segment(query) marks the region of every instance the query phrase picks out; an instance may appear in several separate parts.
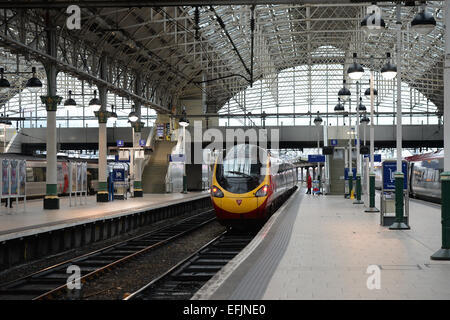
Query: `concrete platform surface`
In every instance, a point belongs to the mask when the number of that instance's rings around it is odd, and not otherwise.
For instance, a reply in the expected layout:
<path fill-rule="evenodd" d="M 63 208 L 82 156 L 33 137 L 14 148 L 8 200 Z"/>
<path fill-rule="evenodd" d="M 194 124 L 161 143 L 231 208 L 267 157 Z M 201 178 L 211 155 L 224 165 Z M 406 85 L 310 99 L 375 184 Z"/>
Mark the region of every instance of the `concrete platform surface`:
<path fill-rule="evenodd" d="M 265 227 L 248 247 L 201 289 L 194 299 L 450 299 L 450 262 L 430 261 L 430 257 L 441 245 L 440 206 L 417 200 L 410 200 L 410 231 L 392 231 L 380 225 L 379 213 L 364 213 L 364 205 L 354 205 L 352 200 L 345 199 L 341 196 L 319 196 L 305 195 L 303 190 L 298 190 L 280 212 L 276 213 L 269 221 L 270 227 Z"/>
<path fill-rule="evenodd" d="M 96 196 L 89 196 L 86 204 L 69 207 L 69 197 L 61 197 L 60 204 L 61 209 L 57 210 L 43 210 L 43 199 L 27 201 L 26 211 L 24 211 L 22 202 L 17 206 L 14 201 L 14 208 L 8 209 L 3 206 L 0 210 L 0 241 L 3 241 L 16 238 L 73 226 L 89 222 L 100 220 L 107 218 L 118 217 L 142 210 L 155 209 L 163 207 L 171 204 L 199 199 L 210 195 L 206 192 L 190 192 L 187 194 L 178 193 L 168 194 L 146 194 L 141 198 L 129 198 L 126 200 L 115 200 L 111 202 L 103 203 L 96 203 Z"/>

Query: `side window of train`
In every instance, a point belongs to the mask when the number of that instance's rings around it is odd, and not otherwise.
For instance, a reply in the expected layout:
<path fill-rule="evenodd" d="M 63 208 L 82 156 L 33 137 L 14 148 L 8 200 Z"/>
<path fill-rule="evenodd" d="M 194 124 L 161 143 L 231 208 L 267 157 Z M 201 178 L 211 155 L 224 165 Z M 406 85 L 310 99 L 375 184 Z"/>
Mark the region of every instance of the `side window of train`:
<path fill-rule="evenodd" d="M 34 175 L 34 182 L 45 182 L 46 180 L 46 168 L 44 167 L 35 167 L 34 169 L 33 167 Z"/>
<path fill-rule="evenodd" d="M 32 167 L 27 167 L 26 170 L 26 182 L 34 182 L 34 171 Z"/>

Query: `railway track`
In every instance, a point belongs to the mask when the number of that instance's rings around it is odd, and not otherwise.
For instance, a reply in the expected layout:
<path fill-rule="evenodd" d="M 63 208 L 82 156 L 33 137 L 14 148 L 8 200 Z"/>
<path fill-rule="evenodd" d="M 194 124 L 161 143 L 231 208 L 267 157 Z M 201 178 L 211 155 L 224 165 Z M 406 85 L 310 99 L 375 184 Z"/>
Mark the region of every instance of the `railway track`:
<path fill-rule="evenodd" d="M 253 238 L 256 232 L 251 234 L 242 234 L 227 231 L 207 244 L 195 253 L 171 269 L 142 288 L 126 298 L 126 300 L 184 300 L 189 299 L 211 278 L 226 264 L 238 254 Z"/>
<path fill-rule="evenodd" d="M 197 229 L 215 220 L 214 211 L 211 209 L 180 221 L 176 224 L 143 234 L 132 238 L 60 263 L 46 268 L 35 273 L 0 286 L 0 300 L 31 300 L 50 299 L 55 297 L 64 293 L 67 286 L 67 281 L 70 274 L 66 272 L 70 266 L 75 265 L 79 267 L 81 272 L 80 281 L 84 282 L 105 272 L 114 267 L 140 255 L 165 244 Z"/>

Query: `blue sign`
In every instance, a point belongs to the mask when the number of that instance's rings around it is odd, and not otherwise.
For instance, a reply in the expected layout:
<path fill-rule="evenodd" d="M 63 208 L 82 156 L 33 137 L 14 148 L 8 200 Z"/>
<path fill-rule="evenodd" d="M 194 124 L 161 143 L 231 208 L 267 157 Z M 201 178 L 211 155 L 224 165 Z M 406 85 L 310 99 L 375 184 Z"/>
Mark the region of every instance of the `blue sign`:
<path fill-rule="evenodd" d="M 113 181 L 116 182 L 120 181 L 121 182 L 125 181 L 125 170 L 123 169 L 113 169 Z"/>
<path fill-rule="evenodd" d="M 338 140 L 336 139 L 331 139 L 330 143 L 332 147 L 333 146 L 337 146 L 338 144 Z"/>
<path fill-rule="evenodd" d="M 115 162 L 119 162 L 128 163 L 130 162 L 130 157 L 126 160 L 119 160 L 119 156 L 117 155 L 115 155 Z"/>
<path fill-rule="evenodd" d="M 374 162 L 379 162 L 383 161 L 381 159 L 381 154 L 375 154 L 374 157 Z M 367 154 L 366 155 L 365 153 L 364 158 L 368 158 L 370 159 L 369 157 L 371 156 Z"/>
<path fill-rule="evenodd" d="M 395 179 L 394 175 L 397 170 L 397 165 L 396 161 L 384 161 L 382 165 L 383 169 L 383 189 L 386 190 L 395 190 Z M 408 189 L 407 168 L 407 162 L 403 160 L 402 167 L 402 171 L 404 174 L 404 189 L 406 190 Z"/>
<path fill-rule="evenodd" d="M 173 154 L 169 155 L 169 162 L 185 162 L 185 158 L 184 154 Z"/>
<path fill-rule="evenodd" d="M 139 142 L 139 146 L 144 147 L 146 144 L 146 140 L 142 139 L 140 139 Z"/>
<path fill-rule="evenodd" d="M 349 168 L 345 168 L 344 174 L 345 180 L 349 180 Z M 355 179 L 356 177 L 356 168 L 352 168 L 353 175 L 352 178 Z"/>
<path fill-rule="evenodd" d="M 321 162 L 325 162 L 325 156 L 323 155 L 308 155 L 308 162 L 315 163 Z"/>
<path fill-rule="evenodd" d="M 118 147 L 123 147 L 124 145 L 124 140 L 117 140 L 116 142 Z"/>

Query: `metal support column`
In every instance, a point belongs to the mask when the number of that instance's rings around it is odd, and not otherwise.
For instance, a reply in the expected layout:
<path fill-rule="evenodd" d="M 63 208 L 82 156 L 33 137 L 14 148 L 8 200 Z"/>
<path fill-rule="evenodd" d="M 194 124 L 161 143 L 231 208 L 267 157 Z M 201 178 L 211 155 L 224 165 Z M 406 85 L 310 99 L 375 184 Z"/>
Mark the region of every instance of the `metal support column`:
<path fill-rule="evenodd" d="M 98 113 L 99 129 L 99 141 L 98 143 L 99 153 L 98 168 L 99 166 L 98 175 L 98 183 L 97 202 L 108 202 L 108 192 L 107 177 L 109 173 L 107 171 L 107 124 L 108 116 L 106 108 L 107 106 L 107 87 L 99 87 L 99 98 L 101 103 L 101 107 Z M 100 71 L 102 79 L 106 79 L 106 74 L 107 70 L 106 66 L 107 60 L 106 56 L 103 56 L 100 61 Z"/>
<path fill-rule="evenodd" d="M 396 9 L 397 22 L 396 20 L 397 34 L 396 59 L 397 59 L 397 101 L 396 105 L 397 113 L 396 112 L 397 121 L 396 143 L 397 149 L 397 171 L 395 174 L 395 201 L 396 215 L 395 222 L 388 228 L 391 230 L 406 230 L 411 228 L 404 222 L 404 192 L 403 188 L 404 184 L 404 179 L 408 179 L 404 175 L 402 171 L 402 103 L 401 99 L 402 95 L 401 88 L 402 68 L 401 64 L 403 59 L 402 54 L 401 8 L 401 3 L 398 3 Z"/>
<path fill-rule="evenodd" d="M 365 212 L 380 212 L 375 206 L 375 184 L 374 161 L 374 114 L 374 73 L 372 68 L 370 74 L 370 100 L 371 104 L 370 117 L 370 161 L 369 184 L 369 208 L 366 209 Z"/>
<path fill-rule="evenodd" d="M 442 243 L 441 248 L 431 256 L 431 259 L 436 260 L 450 260 L 450 1 L 445 1 L 444 7 L 446 32 L 445 33 L 445 50 L 444 73 L 444 142 L 444 171 L 441 175 L 441 188 L 442 200 L 441 213 L 442 235 Z"/>
<path fill-rule="evenodd" d="M 46 171 L 46 194 L 43 205 L 44 209 L 59 209 L 60 206 L 57 189 L 57 165 L 56 116 L 57 106 L 61 103 L 62 97 L 56 95 L 57 89 L 57 74 L 58 72 L 56 64 L 50 63 L 44 65 L 47 75 L 47 96 L 41 96 L 42 103 L 45 104 L 47 112 L 47 135 L 46 158 L 47 162 Z M 57 57 L 57 52 L 56 29 L 47 24 L 47 53 L 53 57 Z"/>
<path fill-rule="evenodd" d="M 356 200 L 352 203 L 355 204 L 364 204 L 364 203 L 361 199 L 361 172 L 360 141 L 359 126 L 360 118 L 359 109 L 360 99 L 359 101 L 360 93 L 359 82 L 358 80 L 356 84 L 357 86 L 357 97 L 356 116 L 357 114 L 356 121 L 356 135 L 355 133 L 356 141 L 356 155 L 357 159 L 356 168 Z"/>
<path fill-rule="evenodd" d="M 134 163 L 133 192 L 133 197 L 143 197 L 142 180 L 142 169 L 141 167 L 142 159 L 134 157 Z M 144 123 L 141 123 L 141 104 L 139 101 L 135 101 L 135 112 L 138 118 L 139 125 L 134 125 L 132 130 L 133 132 L 133 148 L 140 148 L 139 142 L 141 139 L 141 129 Z M 142 92 L 142 83 L 141 74 L 137 72 L 135 83 L 135 93 L 140 96 Z M 135 152 L 135 150 L 132 151 Z"/>

